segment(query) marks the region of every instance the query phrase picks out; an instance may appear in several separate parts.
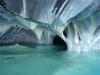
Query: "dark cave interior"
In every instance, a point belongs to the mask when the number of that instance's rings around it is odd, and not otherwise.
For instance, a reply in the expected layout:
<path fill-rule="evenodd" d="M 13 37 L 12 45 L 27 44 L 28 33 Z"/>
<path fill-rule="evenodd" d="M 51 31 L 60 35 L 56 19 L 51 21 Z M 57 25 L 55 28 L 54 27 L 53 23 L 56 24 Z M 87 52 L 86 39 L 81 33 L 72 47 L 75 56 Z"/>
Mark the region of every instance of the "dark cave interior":
<path fill-rule="evenodd" d="M 67 44 L 63 41 L 65 40 L 62 40 L 57 34 L 53 39 L 53 45 L 58 46 L 60 46 L 62 49 L 67 50 Z"/>

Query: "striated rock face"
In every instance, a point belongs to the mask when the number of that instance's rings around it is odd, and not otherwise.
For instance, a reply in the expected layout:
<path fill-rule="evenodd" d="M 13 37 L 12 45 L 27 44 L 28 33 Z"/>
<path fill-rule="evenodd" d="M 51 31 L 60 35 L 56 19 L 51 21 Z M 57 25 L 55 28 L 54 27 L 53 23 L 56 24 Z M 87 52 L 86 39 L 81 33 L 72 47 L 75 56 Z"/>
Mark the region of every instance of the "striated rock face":
<path fill-rule="evenodd" d="M 22 4 L 22 0 L 5 0 L 6 6 L 9 10 L 19 15 L 21 11 L 23 5 Z"/>
<path fill-rule="evenodd" d="M 8 24 L 13 22 L 13 25 L 18 25 L 22 27 L 24 26 L 27 29 L 33 30 L 31 31 L 34 32 L 37 37 L 38 41 L 38 45 L 40 43 L 43 44 L 43 42 L 46 42 L 46 44 L 51 43 L 46 40 L 52 41 L 55 35 L 57 35 L 66 43 L 68 47 L 67 47 L 69 51 L 74 51 L 72 50 L 79 51 L 87 51 L 95 48 L 96 49 L 100 49 L 99 45 L 100 37 L 100 16 L 100 0 L 41 0 L 5 0 L 5 3 L 1 4 L 3 6 L 1 7 L 0 8 L 0 26 L 3 26 L 1 22 L 5 23 L 7 22 Z M 6 7 L 5 9 L 5 5 L 6 3 Z M 0 0 L 0 1 L 4 1 L 2 0 Z M 16 13 L 18 15 L 15 15 Z M 7 35 L 9 35 L 8 32 Z M 12 11 L 13 13 L 11 13 Z M 13 14 L 14 12 L 15 14 Z M 21 31 L 23 31 L 22 29 Z M 10 31 L 9 33 L 11 33 Z M 18 29 L 19 31 L 19 28 Z M 25 32 L 26 34 L 26 31 Z M 22 39 L 22 36 L 21 37 Z M 46 37 L 47 36 L 49 37 Z M 42 43 L 41 42 L 42 40 Z"/>
<path fill-rule="evenodd" d="M 23 45 L 35 45 L 39 42 L 38 41 L 36 36 L 31 30 L 23 28 L 16 26 L 11 26 L 4 34 L 0 36 L 0 46 L 6 46 L 18 44 Z"/>

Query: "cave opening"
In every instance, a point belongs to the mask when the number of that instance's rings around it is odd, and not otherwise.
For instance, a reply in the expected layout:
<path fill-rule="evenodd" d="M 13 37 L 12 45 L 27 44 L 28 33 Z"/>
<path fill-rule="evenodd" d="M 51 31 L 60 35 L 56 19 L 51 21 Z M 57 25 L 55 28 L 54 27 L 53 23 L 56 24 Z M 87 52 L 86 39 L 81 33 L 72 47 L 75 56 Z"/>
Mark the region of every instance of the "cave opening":
<path fill-rule="evenodd" d="M 65 40 L 63 40 L 57 35 L 55 36 L 54 36 L 53 40 L 53 44 L 54 46 L 58 46 L 62 48 L 60 49 L 67 50 L 67 48 L 68 48 L 66 43 L 63 41 Z"/>

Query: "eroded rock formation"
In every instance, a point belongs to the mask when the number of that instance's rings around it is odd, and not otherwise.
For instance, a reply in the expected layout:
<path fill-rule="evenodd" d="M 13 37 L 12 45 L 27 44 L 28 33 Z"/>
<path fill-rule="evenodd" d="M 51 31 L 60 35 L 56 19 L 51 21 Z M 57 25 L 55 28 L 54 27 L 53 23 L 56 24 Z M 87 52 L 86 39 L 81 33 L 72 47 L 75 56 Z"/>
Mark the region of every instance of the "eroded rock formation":
<path fill-rule="evenodd" d="M 79 51 L 87 51 L 95 48 L 96 49 L 100 49 L 99 45 L 100 39 L 100 30 L 99 32 L 100 24 L 100 0 L 41 0 L 21 0 L 23 1 L 17 0 L 7 0 L 5 1 L 6 5 L 6 9 L 0 7 L 0 19 L 1 23 L 0 25 L 1 27 L 2 23 L 4 24 L 8 21 L 10 25 L 16 25 L 16 24 L 20 26 L 25 27 L 33 31 L 36 35 L 38 40 L 41 41 L 41 38 L 43 38 L 47 39 L 43 41 L 45 41 L 49 40 L 50 41 L 46 43 L 50 43 L 55 35 L 57 35 L 64 40 L 64 41 L 68 47 L 67 47 L 69 51 L 74 51 L 72 50 Z M 14 2 L 18 4 L 15 6 Z M 10 13 L 13 12 L 14 14 Z M 6 22 L 3 22 L 5 20 Z M 41 45 L 43 43 L 42 41 Z M 67 36 L 64 35 L 66 34 Z M 47 36 L 49 37 L 44 37 Z M 1 19 L 5 19 L 3 20 Z"/>

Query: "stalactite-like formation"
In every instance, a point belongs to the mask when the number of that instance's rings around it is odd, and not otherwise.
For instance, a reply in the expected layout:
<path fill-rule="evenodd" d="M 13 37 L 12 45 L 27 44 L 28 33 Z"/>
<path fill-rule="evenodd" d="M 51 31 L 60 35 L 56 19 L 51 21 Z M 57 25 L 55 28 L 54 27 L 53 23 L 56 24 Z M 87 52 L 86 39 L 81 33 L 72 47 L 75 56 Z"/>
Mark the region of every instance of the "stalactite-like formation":
<path fill-rule="evenodd" d="M 67 47 L 68 45 L 68 50 L 71 51 L 87 51 L 96 48 L 96 49 L 100 49 L 99 45 L 100 37 L 100 17 L 100 0 L 41 0 L 32 0 L 26 1 L 28 0 L 22 0 L 24 1 L 20 2 L 16 0 L 15 2 L 16 2 L 19 4 L 17 10 L 18 8 L 19 13 L 17 12 L 18 15 L 17 16 L 13 14 L 9 13 L 5 10 L 7 9 L 2 8 L 4 4 L 0 8 L 0 18 L 6 19 L 8 21 L 12 23 L 13 22 L 14 24 L 18 24 L 19 26 L 23 26 L 27 28 L 32 30 L 37 36 L 38 40 L 41 40 L 45 35 L 42 33 L 47 32 L 51 35 L 47 36 L 50 38 L 48 39 L 53 38 L 52 36 L 58 35 L 66 44 Z M 12 6 L 14 8 L 16 6 L 10 5 L 14 3 L 10 1 L 12 0 L 8 0 L 4 3 L 6 3 L 7 8 L 9 11 L 13 11 L 13 13 L 17 13 L 12 8 L 11 10 Z M 67 37 L 63 34 L 66 33 L 67 35 Z M 5 24 L 2 20 L 1 23 Z M 30 5 L 32 6 L 29 6 Z M 3 12 L 5 13 L 2 13 Z M 22 14 L 24 15 L 21 15 Z"/>

